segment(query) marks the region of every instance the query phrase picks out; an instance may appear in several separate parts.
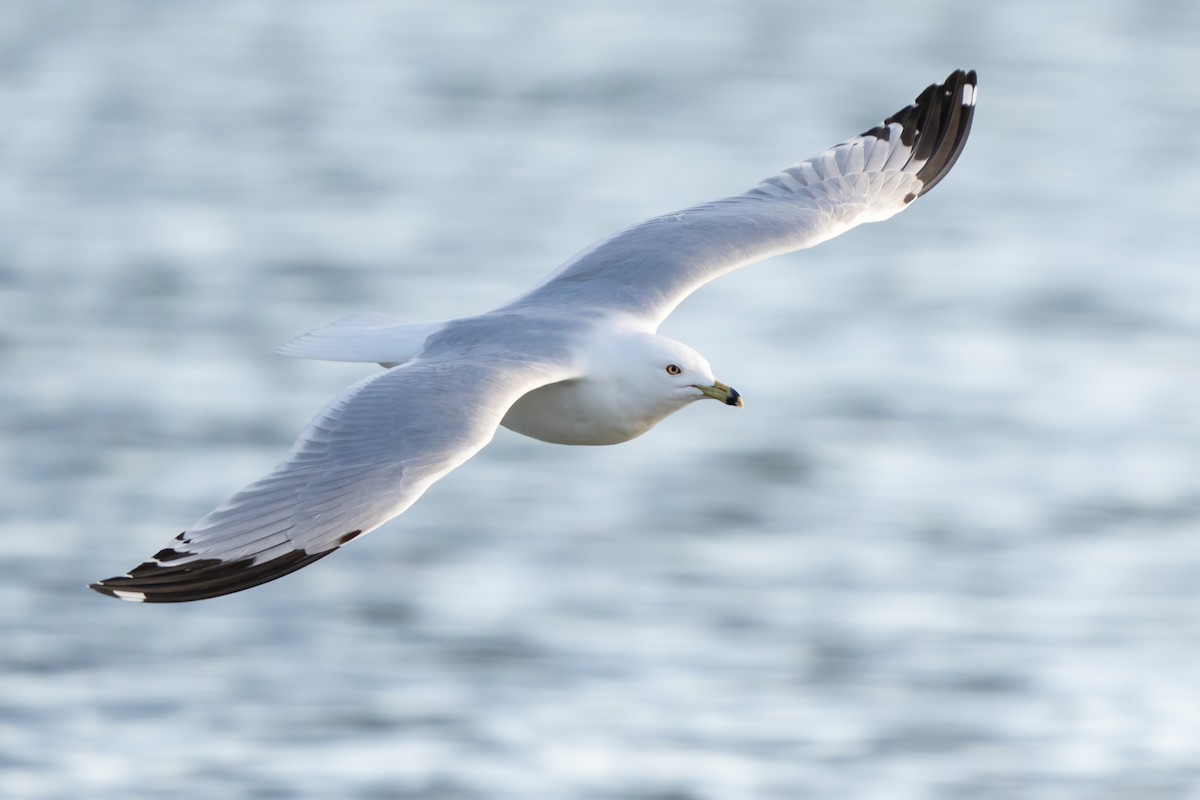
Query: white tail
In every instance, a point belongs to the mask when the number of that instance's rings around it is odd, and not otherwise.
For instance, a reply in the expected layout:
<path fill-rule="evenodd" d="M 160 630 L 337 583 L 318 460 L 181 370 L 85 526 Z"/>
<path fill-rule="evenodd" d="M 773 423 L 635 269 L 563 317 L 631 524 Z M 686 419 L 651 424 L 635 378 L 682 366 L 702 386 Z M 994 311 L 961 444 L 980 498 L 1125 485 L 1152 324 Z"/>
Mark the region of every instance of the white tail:
<path fill-rule="evenodd" d="M 389 367 L 408 361 L 421 353 L 426 339 L 443 326 L 442 322 L 406 322 L 377 312 L 359 312 L 304 334 L 279 346 L 275 352 L 291 357 L 322 360 L 356 362 L 377 362 Z"/>

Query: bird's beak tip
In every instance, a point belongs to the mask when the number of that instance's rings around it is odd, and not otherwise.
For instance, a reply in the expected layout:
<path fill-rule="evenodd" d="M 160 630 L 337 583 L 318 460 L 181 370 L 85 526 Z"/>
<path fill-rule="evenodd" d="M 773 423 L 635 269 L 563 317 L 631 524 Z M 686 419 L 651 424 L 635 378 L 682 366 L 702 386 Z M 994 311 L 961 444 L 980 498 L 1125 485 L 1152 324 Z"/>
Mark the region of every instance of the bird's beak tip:
<path fill-rule="evenodd" d="M 704 387 L 697 386 L 705 396 L 718 400 L 727 405 L 739 408 L 745 406 L 742 397 L 738 391 L 727 385 L 715 380 L 712 386 Z"/>

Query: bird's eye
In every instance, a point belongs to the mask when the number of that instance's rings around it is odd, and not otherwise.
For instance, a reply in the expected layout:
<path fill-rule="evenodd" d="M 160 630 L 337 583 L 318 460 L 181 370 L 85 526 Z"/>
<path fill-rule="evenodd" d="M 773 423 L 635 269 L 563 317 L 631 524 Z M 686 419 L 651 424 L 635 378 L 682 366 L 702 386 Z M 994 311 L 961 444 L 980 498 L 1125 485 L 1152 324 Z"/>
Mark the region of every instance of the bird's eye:
<path fill-rule="evenodd" d="M 668 374 L 673 376 L 678 375 L 682 373 L 682 369 L 678 365 L 674 364 L 668 364 L 665 369 Z"/>

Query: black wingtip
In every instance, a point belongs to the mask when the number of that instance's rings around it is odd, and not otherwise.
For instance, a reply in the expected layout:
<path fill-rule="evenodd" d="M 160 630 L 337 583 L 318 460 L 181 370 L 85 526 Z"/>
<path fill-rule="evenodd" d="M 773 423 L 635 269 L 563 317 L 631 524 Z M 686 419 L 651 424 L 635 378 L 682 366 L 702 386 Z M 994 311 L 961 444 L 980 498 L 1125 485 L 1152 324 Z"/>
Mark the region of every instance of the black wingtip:
<path fill-rule="evenodd" d="M 156 603 L 186 602 L 212 598 L 245 590 L 287 575 L 328 555 L 332 550 L 311 554 L 300 549 L 260 563 L 255 563 L 253 558 L 224 561 L 217 559 L 201 559 L 174 566 L 153 561 L 145 562 L 124 575 L 89 584 L 89 588 L 103 595 L 133 602 Z"/>
<path fill-rule="evenodd" d="M 901 125 L 901 142 L 913 150 L 912 159 L 924 162 L 916 172 L 916 176 L 922 183 L 918 196 L 927 193 L 947 175 L 963 151 L 972 126 L 977 88 L 977 75 L 975 70 L 958 70 L 952 72 L 943 83 L 928 85 L 913 102 L 862 135 L 888 139 L 891 134 L 890 124 Z"/>
<path fill-rule="evenodd" d="M 972 126 L 977 92 L 977 76 L 974 70 L 967 71 L 955 70 L 943 84 L 935 89 L 936 100 L 933 106 L 940 111 L 929 130 L 937 133 L 930 145 L 929 157 L 917 174 L 923 185 L 920 194 L 928 192 L 947 175 L 963 151 Z"/>

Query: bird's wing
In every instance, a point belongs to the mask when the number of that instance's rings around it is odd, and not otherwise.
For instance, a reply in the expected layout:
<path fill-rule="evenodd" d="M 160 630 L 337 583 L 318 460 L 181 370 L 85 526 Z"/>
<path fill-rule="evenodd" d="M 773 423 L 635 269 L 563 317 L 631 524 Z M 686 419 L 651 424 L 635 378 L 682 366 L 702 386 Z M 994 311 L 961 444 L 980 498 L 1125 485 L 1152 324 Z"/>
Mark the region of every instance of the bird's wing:
<path fill-rule="evenodd" d="M 772 256 L 814 246 L 863 223 L 884 220 L 896 214 L 943 179 L 961 154 L 971 127 L 976 95 L 976 73 L 954 71 L 942 84 L 928 86 L 914 102 L 867 131 L 764 180 L 745 193 L 647 220 L 596 244 L 569 261 L 543 283 L 507 307 L 514 309 L 537 306 L 634 315 L 654 330 L 688 294 L 722 274 Z"/>
<path fill-rule="evenodd" d="M 149 559 L 124 575 L 90 585 L 96 591 L 122 599 L 143 602 L 177 602 L 204 599 L 247 589 L 300 569 L 383 524 L 412 505 L 430 485 L 473 456 L 490 441 L 502 417 L 521 395 L 539 386 L 571 376 L 563 368 L 545 364 L 451 359 L 413 362 L 372 376 L 350 387 L 322 411 L 301 434 L 287 459 L 265 476 L 242 489 Z"/>

